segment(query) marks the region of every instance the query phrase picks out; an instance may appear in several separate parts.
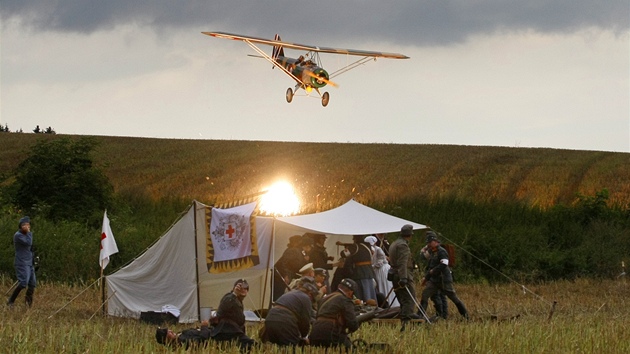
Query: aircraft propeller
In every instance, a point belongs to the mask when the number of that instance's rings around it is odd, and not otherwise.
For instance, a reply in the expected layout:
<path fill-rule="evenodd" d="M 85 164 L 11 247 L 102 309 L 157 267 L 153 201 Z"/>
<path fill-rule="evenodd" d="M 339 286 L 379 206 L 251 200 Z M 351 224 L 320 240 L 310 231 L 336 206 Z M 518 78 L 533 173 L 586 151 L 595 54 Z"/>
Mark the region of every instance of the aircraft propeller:
<path fill-rule="evenodd" d="M 319 81 L 325 82 L 325 83 L 334 87 L 339 87 L 339 85 L 332 81 L 322 76 L 317 75 L 311 71 L 309 70 L 305 70 L 306 74 L 311 77 L 314 78 Z"/>

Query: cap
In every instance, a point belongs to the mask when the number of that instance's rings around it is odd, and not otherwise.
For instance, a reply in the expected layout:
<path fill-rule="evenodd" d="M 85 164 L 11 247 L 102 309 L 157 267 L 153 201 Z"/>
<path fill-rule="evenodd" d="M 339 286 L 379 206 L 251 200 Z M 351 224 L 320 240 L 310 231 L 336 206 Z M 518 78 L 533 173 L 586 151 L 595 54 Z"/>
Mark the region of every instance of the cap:
<path fill-rule="evenodd" d="M 168 331 L 168 328 L 159 328 L 159 326 L 156 330 L 156 341 L 160 344 L 165 344 L 166 342 L 167 335 Z"/>
<path fill-rule="evenodd" d="M 307 293 L 310 294 L 313 299 L 315 299 L 317 296 L 319 292 L 319 290 L 315 284 L 307 283 L 303 283 L 302 286 L 303 289 L 306 290 Z"/>
<path fill-rule="evenodd" d="M 294 235 L 289 238 L 289 245 L 299 245 L 301 241 L 302 236 L 298 235 Z"/>
<path fill-rule="evenodd" d="M 312 246 L 314 243 L 313 239 L 307 235 L 303 235 L 301 238 L 301 246 Z"/>
<path fill-rule="evenodd" d="M 373 246 L 374 245 L 376 244 L 377 240 L 378 239 L 374 236 L 368 236 L 364 239 L 364 243 L 365 242 Z"/>
<path fill-rule="evenodd" d="M 249 287 L 248 282 L 244 279 L 240 278 L 242 279 L 238 279 L 234 284 L 233 287 L 235 287 L 239 284 L 242 284 L 242 287 L 248 289 Z"/>
<path fill-rule="evenodd" d="M 313 239 L 325 239 L 328 237 L 324 234 L 314 233 L 307 233 L 304 235 L 307 235 Z"/>
<path fill-rule="evenodd" d="M 401 236 L 412 236 L 413 234 L 413 226 L 410 224 L 405 224 L 401 229 Z"/>
<path fill-rule="evenodd" d="M 327 276 L 327 272 L 326 269 L 322 268 L 315 268 L 314 271 L 315 275 L 321 275 L 325 277 Z"/>
<path fill-rule="evenodd" d="M 26 216 L 22 217 L 19 221 L 19 228 L 21 228 L 22 224 L 26 223 L 30 223 L 30 219 L 29 216 Z"/>
<path fill-rule="evenodd" d="M 435 241 L 439 242 L 439 241 L 435 232 L 431 231 L 427 231 L 426 236 L 426 242 L 427 244 L 431 242 L 431 241 Z"/>
<path fill-rule="evenodd" d="M 339 285 L 343 286 L 345 289 L 353 291 L 356 291 L 358 286 L 357 287 L 357 283 L 353 280 L 349 278 L 344 278 L 340 283 Z"/>
<path fill-rule="evenodd" d="M 309 263 L 300 268 L 298 275 L 299 273 L 300 275 L 311 271 L 314 271 L 313 264 L 314 263 Z"/>

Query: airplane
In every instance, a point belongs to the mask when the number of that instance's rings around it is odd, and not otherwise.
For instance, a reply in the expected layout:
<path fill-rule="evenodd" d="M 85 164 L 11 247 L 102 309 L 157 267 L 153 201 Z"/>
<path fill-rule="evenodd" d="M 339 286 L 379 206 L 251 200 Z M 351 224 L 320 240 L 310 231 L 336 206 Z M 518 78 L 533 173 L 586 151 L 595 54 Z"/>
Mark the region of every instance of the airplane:
<path fill-rule="evenodd" d="M 377 58 L 402 59 L 410 58 L 402 54 L 372 51 L 323 47 L 281 41 L 280 35 L 276 34 L 273 40 L 243 35 L 221 32 L 203 32 L 201 33 L 212 37 L 242 41 L 246 43 L 260 55 L 255 57 L 264 58 L 272 64 L 272 69 L 277 66 L 296 82 L 295 89 L 289 87 L 286 92 L 286 102 L 291 103 L 295 93 L 300 89 L 304 90 L 308 97 L 314 89 L 321 98 L 322 106 L 327 107 L 330 96 L 328 92 L 321 93 L 320 88 L 330 85 L 335 87 L 339 86 L 330 79 Z M 343 54 L 364 57 L 329 74 L 322 66 L 319 57 L 319 53 Z M 297 58 L 286 57 L 284 53 L 284 48 L 308 51 Z M 271 55 L 267 54 L 256 45 L 259 44 L 274 46 Z"/>

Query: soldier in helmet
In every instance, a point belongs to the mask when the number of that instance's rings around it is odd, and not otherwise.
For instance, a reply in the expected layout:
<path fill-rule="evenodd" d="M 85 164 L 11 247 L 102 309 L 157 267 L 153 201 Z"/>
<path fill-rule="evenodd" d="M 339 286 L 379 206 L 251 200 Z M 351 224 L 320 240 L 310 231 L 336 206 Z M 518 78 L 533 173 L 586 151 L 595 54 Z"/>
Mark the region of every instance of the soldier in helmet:
<path fill-rule="evenodd" d="M 464 304 L 457 296 L 453 284 L 453 280 L 452 273 L 449 266 L 449 259 L 447 251 L 441 246 L 436 234 L 431 231 L 427 231 L 426 242 L 429 250 L 430 256 L 426 274 L 421 284 L 426 286 L 422 293 L 420 305 L 424 311 L 427 307 L 429 298 L 430 298 L 439 291 L 448 297 L 456 306 L 459 312 L 465 319 L 469 318 L 467 310 Z"/>
<path fill-rule="evenodd" d="M 350 348 L 351 344 L 347 334 L 354 332 L 358 329 L 360 324 L 356 316 L 352 299 L 355 289 L 357 289 L 357 284 L 353 279 L 346 278 L 341 281 L 336 291 L 326 296 L 320 301 L 316 319 L 314 323 L 309 337 L 311 345 L 315 346 L 330 347 L 335 347 L 342 346 L 346 348 Z"/>
<path fill-rule="evenodd" d="M 261 332 L 261 339 L 263 343 L 268 342 L 283 346 L 298 346 L 308 344 L 307 336 L 310 328 L 311 319 L 313 316 L 312 303 L 317 295 L 318 291 L 317 287 L 314 283 L 314 279 L 309 277 L 303 277 L 297 289 L 284 294 L 274 302 L 266 317 L 264 326 Z"/>

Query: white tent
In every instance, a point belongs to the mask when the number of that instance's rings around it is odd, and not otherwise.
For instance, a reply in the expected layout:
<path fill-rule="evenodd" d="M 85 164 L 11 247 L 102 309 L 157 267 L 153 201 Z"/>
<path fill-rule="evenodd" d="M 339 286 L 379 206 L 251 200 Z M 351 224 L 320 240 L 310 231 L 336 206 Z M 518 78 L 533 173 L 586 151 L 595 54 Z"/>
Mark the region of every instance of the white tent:
<path fill-rule="evenodd" d="M 126 266 L 106 278 L 109 315 L 138 318 L 141 312 L 150 311 L 160 312 L 165 305 L 171 305 L 180 309 L 180 322 L 193 322 L 208 316 L 210 308 L 217 307 L 222 296 L 230 290 L 237 279 L 246 278 L 250 286 L 250 291 L 245 303 L 246 308 L 260 309 L 268 307 L 270 296 L 271 268 L 285 249 L 290 236 L 307 232 L 323 233 L 329 237 L 326 244 L 329 255 L 335 256 L 340 254 L 334 243 L 342 238 L 348 243 L 348 235 L 361 235 L 399 232 L 403 224 L 411 224 L 416 229 L 423 229 L 427 226 L 388 215 L 351 200 L 340 207 L 320 213 L 278 218 L 256 217 L 256 227 L 259 263 L 252 268 L 226 273 L 214 274 L 208 272 L 206 261 L 206 247 L 207 239 L 206 216 L 207 206 L 195 201 L 190 208 L 159 240 L 140 256 Z"/>

